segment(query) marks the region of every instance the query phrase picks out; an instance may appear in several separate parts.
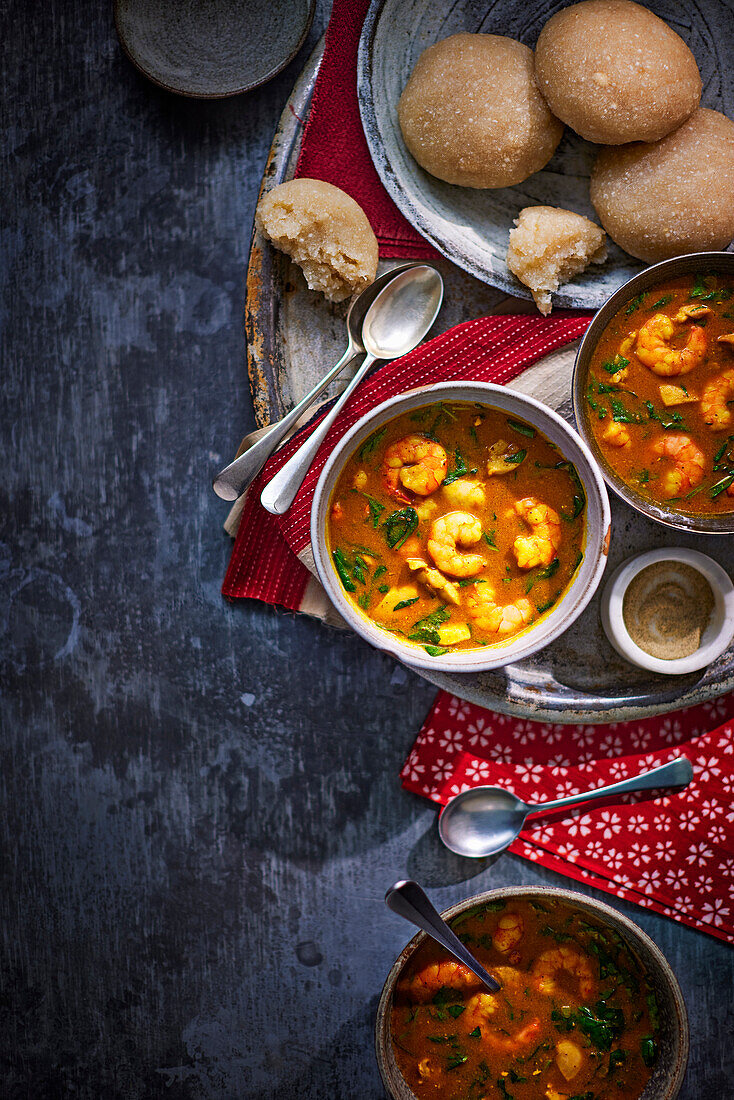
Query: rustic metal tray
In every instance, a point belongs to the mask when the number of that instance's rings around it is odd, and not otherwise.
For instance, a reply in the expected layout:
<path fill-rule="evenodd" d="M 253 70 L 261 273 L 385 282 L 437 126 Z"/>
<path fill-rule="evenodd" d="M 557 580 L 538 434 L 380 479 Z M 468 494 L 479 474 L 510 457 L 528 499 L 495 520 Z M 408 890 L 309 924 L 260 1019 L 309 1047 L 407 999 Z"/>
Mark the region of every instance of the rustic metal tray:
<path fill-rule="evenodd" d="M 465 699 L 502 712 L 543 721 L 586 723 L 632 720 L 710 700 L 734 687 L 734 645 L 706 670 L 684 677 L 668 678 L 636 669 L 618 656 L 607 641 L 599 622 L 599 593 L 580 618 L 559 640 L 528 660 L 489 673 L 465 675 L 420 673 L 432 682 Z M 300 271 L 255 232 L 252 239 L 247 288 L 246 322 L 249 376 L 258 425 L 263 426 L 280 416 L 302 397 L 343 352 L 345 305 L 335 306 L 308 290 Z M 675 534 L 639 515 L 610 493 L 613 519 L 608 576 L 620 561 L 636 552 L 673 544 L 696 548 L 714 557 L 730 574 L 734 574 L 734 538 Z M 321 42 L 306 64 L 280 120 L 263 177 L 263 191 L 293 175 L 323 49 Z M 444 260 L 439 265 L 446 283 L 445 303 L 433 333 L 444 331 L 461 321 L 492 313 L 533 312 L 532 305 L 485 285 Z M 510 385 L 547 403 L 572 423 L 570 384 L 575 346 L 546 357 L 524 373 Z"/>

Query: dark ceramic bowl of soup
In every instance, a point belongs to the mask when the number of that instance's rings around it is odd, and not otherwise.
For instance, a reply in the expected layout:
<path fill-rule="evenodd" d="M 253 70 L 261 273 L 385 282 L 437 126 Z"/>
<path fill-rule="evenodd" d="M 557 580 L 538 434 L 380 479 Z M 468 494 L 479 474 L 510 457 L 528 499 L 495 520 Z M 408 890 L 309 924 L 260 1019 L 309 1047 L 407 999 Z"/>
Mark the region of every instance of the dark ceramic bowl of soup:
<path fill-rule="evenodd" d="M 311 539 L 318 576 L 339 613 L 370 643 L 419 668 L 474 672 L 499 667 L 537 651 L 570 626 L 590 600 L 604 571 L 610 535 L 610 514 L 605 485 L 584 443 L 556 413 L 527 396 L 487 383 L 461 382 L 426 387 L 391 399 L 360 420 L 335 448 L 318 481 L 311 512 Z"/>
<path fill-rule="evenodd" d="M 377 1010 L 376 1053 L 383 1084 L 393 1100 L 479 1100 L 489 1096 L 515 1100 L 568 1100 L 569 1096 L 595 1100 L 672 1100 L 679 1095 L 688 1060 L 689 1034 L 685 1004 L 675 976 L 656 944 L 634 923 L 605 904 L 571 891 L 540 887 L 494 889 L 453 906 L 442 914 L 466 946 L 503 985 L 498 995 L 488 995 L 470 973 L 421 932 L 406 946 L 388 975 Z"/>
<path fill-rule="evenodd" d="M 613 294 L 594 318 L 578 349 L 573 380 L 573 403 L 577 427 L 599 465 L 608 485 L 633 508 L 650 518 L 674 528 L 712 534 L 734 533 L 734 254 L 713 252 L 679 256 L 645 269 Z"/>

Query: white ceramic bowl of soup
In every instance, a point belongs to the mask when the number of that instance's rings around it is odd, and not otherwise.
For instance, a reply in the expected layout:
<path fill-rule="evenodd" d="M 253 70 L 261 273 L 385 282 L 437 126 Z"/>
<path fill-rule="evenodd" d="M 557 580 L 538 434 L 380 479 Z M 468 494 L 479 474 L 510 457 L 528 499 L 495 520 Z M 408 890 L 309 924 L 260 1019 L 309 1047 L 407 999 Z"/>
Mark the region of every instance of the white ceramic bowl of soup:
<path fill-rule="evenodd" d="M 533 398 L 493 384 L 477 382 L 446 382 L 413 390 L 389 399 L 364 416 L 339 442 L 326 463 L 316 488 L 311 513 L 311 541 L 318 577 L 338 612 L 362 638 L 412 667 L 430 670 L 477 672 L 502 667 L 530 656 L 560 636 L 580 615 L 598 587 L 606 565 L 611 532 L 610 506 L 604 481 L 589 449 L 576 432 L 555 412 Z M 327 526 L 332 495 L 346 463 L 368 437 L 390 420 L 440 401 L 487 406 L 531 425 L 558 449 L 563 459 L 574 464 L 586 496 L 584 558 L 565 591 L 554 607 L 522 631 L 492 645 L 450 652 L 431 657 L 422 646 L 405 641 L 379 626 L 347 598 L 330 554 Z"/>

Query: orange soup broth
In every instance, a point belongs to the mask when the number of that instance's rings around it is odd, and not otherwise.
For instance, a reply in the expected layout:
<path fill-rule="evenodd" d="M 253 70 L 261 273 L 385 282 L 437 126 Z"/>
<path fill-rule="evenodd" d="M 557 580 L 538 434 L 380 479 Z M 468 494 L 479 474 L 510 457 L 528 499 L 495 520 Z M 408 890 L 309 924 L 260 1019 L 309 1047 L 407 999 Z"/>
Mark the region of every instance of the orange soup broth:
<path fill-rule="evenodd" d="M 617 934 L 560 902 L 496 901 L 461 914 L 450 923 L 471 952 L 503 985 L 498 995 L 487 994 L 468 969 L 454 962 L 434 941 L 426 941 L 410 960 L 398 981 L 391 1012 L 392 1047 L 400 1072 L 417 1097 L 445 1100 L 525 1100 L 582 1098 L 586 1100 L 632 1100 L 640 1095 L 657 1058 L 658 1005 L 642 967 Z M 512 925 L 517 917 L 522 935 L 502 941 L 497 935 L 500 919 Z M 559 1062 L 574 1073 L 568 1078 L 560 1069 Z"/>
<path fill-rule="evenodd" d="M 734 511 L 734 375 L 723 393 L 726 427 L 718 428 L 706 423 L 701 399 L 708 387 L 728 371 L 734 371 L 734 346 L 717 338 L 734 332 L 734 297 L 726 279 L 715 276 L 684 276 L 661 283 L 620 310 L 604 332 L 591 360 L 585 399 L 589 425 L 607 462 L 624 482 L 642 496 L 678 511 L 698 514 Z M 673 319 L 681 308 L 708 310 L 684 322 L 676 320 L 670 346 L 677 351 L 688 342 L 693 326 L 700 328 L 706 349 L 701 362 L 684 373 L 662 376 L 643 363 L 636 354 L 638 333 L 657 313 Z M 669 441 L 682 435 L 691 439 L 694 449 L 681 452 L 680 458 L 655 452 Z M 679 460 L 693 476 L 693 482 L 670 486 L 667 479 Z M 627 432 L 630 441 L 620 446 L 614 446 L 603 437 L 614 423 Z M 682 387 L 680 403 L 665 405 L 660 386 Z M 621 367 L 625 375 L 619 379 L 614 368 Z"/>
<path fill-rule="evenodd" d="M 346 594 L 355 607 L 382 628 L 396 633 L 402 640 L 423 646 L 431 654 L 501 644 L 502 638 L 476 626 L 471 616 L 472 602 L 483 585 L 499 606 L 511 605 L 523 597 L 531 602 L 529 627 L 559 602 L 582 560 L 585 541 L 585 498 L 575 470 L 552 443 L 534 428 L 493 408 L 471 404 L 439 403 L 398 416 L 368 438 L 346 464 L 332 495 L 328 525 L 329 548 Z M 456 510 L 469 512 L 481 522 L 482 538 L 467 550 L 482 557 L 481 571 L 471 578 L 450 577 L 460 601 L 457 606 L 420 583 L 405 559 L 419 557 L 434 566 L 426 545 L 436 518 Z M 448 456 L 448 481 L 464 466 L 468 473 L 424 496 L 387 487 L 384 463 L 385 450 L 396 441 L 413 433 L 440 441 Z M 551 566 L 520 569 L 513 549 L 515 537 L 532 533 L 529 525 L 515 511 L 515 503 L 530 496 L 551 506 L 561 517 L 561 542 Z M 487 476 L 488 450 L 501 439 L 507 441 L 511 454 L 523 456 L 512 471 L 498 476 Z M 390 536 L 401 534 L 400 520 L 390 528 L 391 516 L 414 507 L 419 521 L 400 545 L 389 546 Z M 444 625 L 467 624 L 471 637 L 455 644 L 443 645 L 437 632 Z M 456 494 L 469 482 L 481 485 L 484 503 L 457 504 Z"/>

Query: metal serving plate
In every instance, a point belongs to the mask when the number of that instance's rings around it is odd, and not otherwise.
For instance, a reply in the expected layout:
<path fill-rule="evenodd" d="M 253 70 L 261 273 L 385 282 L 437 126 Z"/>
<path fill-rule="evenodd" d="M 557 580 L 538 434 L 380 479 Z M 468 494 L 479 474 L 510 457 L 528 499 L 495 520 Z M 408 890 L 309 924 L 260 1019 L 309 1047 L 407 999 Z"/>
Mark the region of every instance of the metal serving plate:
<path fill-rule="evenodd" d="M 680 678 L 668 678 L 636 669 L 619 657 L 607 641 L 600 624 L 598 593 L 579 619 L 562 637 L 532 658 L 500 670 L 480 674 L 421 673 L 425 678 L 461 697 L 494 710 L 544 721 L 586 723 L 632 720 L 709 700 L 734 688 L 734 646 L 705 671 Z M 254 232 L 249 264 L 246 317 L 249 373 L 257 420 L 261 426 L 280 416 L 304 395 L 343 352 L 345 305 L 335 306 L 308 290 L 299 270 Z M 613 532 L 607 573 L 633 553 L 673 544 L 699 549 L 717 559 L 730 575 L 734 575 L 734 539 L 674 533 L 638 514 L 612 495 Z M 433 334 L 466 320 L 491 313 L 534 312 L 532 304 L 510 297 L 469 275 L 447 261 L 439 264 L 446 283 L 445 302 Z M 292 176 L 323 50 L 321 43 L 306 64 L 280 120 L 263 179 L 264 191 Z M 544 358 L 511 383 L 512 388 L 540 399 L 572 423 L 571 380 L 576 348 L 575 344 Z"/>

